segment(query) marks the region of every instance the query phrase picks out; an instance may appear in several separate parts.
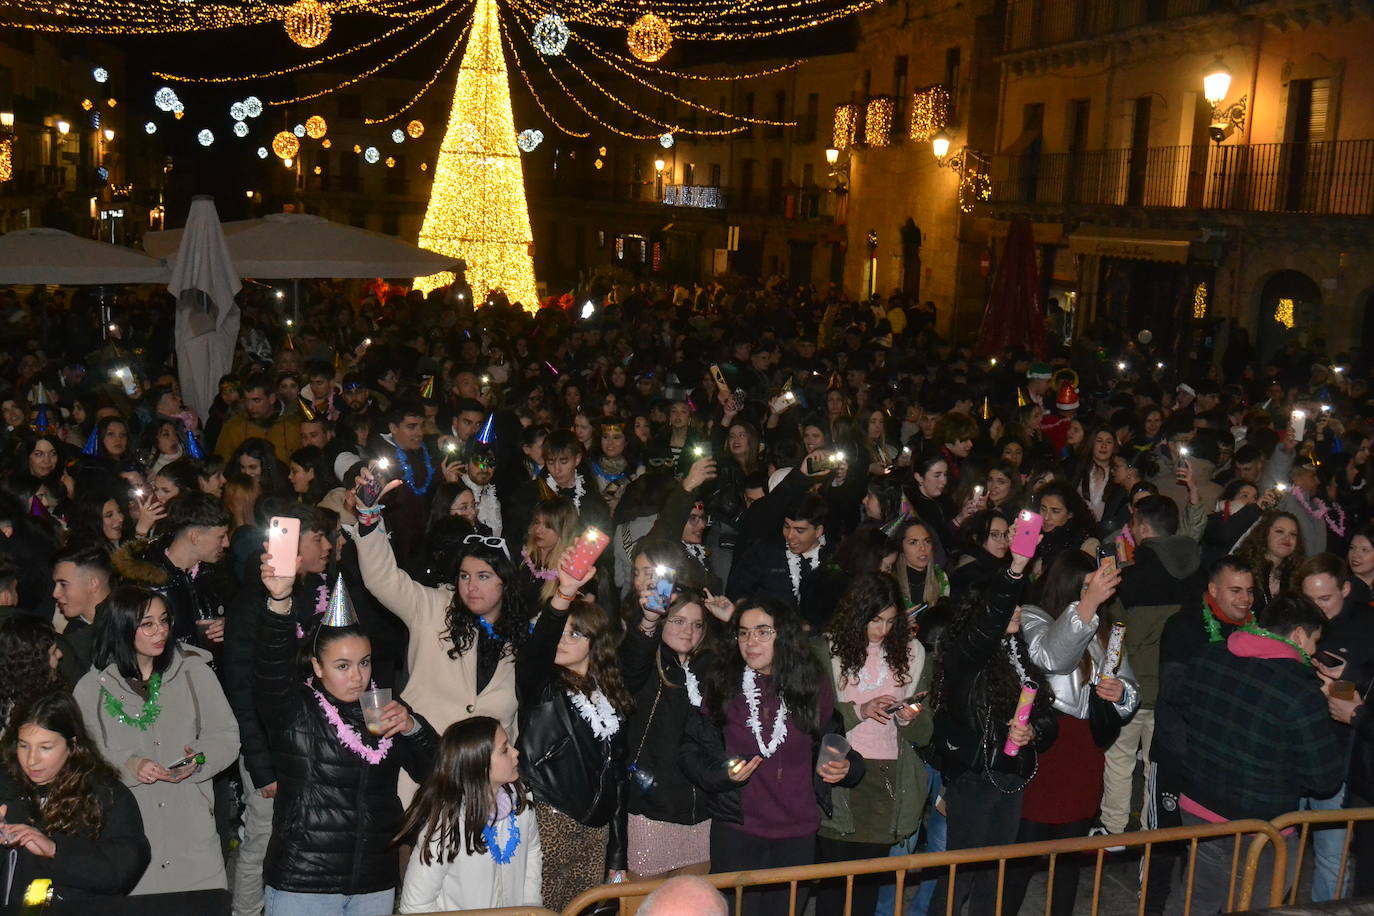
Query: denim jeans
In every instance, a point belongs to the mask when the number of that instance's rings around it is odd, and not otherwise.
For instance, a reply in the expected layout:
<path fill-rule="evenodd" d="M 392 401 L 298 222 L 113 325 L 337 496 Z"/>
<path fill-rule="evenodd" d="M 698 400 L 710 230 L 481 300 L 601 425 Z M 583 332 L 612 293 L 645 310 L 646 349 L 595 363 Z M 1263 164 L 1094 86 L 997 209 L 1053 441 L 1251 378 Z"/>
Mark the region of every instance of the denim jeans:
<path fill-rule="evenodd" d="M 1347 830 L 1343 827 L 1333 827 L 1326 829 L 1314 828 L 1311 833 L 1314 862 L 1314 870 L 1311 897 L 1312 903 L 1322 903 L 1347 896 L 1351 887 L 1353 867 L 1347 862 L 1344 878 L 1344 885 L 1340 893 L 1335 892 Z M 1308 797 L 1300 800 L 1300 810 L 1328 810 L 1339 809 L 1343 806 L 1346 790 L 1344 786 L 1330 798 L 1321 799 Z"/>
<path fill-rule="evenodd" d="M 890 848 L 890 855 L 904 855 L 916 852 L 933 852 L 944 851 L 946 847 L 946 818 L 934 807 L 942 786 L 942 775 L 928 764 L 924 764 L 928 777 L 928 798 L 927 815 L 923 826 L 915 834 Z M 910 902 L 906 908 L 904 916 L 925 916 L 928 909 L 935 889 L 936 879 L 932 877 L 920 882 Z M 885 885 L 880 891 L 875 916 L 894 916 L 895 892 L 895 883 Z"/>
<path fill-rule="evenodd" d="M 396 894 L 394 889 L 358 895 L 294 893 L 281 891 L 267 885 L 265 889 L 265 916 L 387 916 L 395 912 Z"/>

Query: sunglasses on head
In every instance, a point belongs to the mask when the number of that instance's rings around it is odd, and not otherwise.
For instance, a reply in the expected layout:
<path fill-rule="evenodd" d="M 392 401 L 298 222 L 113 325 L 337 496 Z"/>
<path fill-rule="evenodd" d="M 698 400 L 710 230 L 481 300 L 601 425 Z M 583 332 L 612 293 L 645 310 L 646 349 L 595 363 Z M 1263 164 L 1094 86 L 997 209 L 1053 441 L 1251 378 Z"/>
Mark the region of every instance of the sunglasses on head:
<path fill-rule="evenodd" d="M 489 547 L 500 549 L 509 561 L 510 556 L 506 541 L 500 537 L 473 534 L 465 537 L 462 542 L 465 545 L 475 543 L 479 543 Z"/>

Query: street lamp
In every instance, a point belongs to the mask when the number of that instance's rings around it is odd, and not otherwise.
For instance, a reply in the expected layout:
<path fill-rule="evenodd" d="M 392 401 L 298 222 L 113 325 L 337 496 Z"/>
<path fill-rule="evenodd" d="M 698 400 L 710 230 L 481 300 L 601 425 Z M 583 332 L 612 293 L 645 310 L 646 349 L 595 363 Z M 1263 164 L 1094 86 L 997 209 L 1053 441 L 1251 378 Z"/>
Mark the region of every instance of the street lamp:
<path fill-rule="evenodd" d="M 55 125 L 59 134 L 65 137 L 70 132 L 70 124 L 64 120 L 58 120 Z"/>
<path fill-rule="evenodd" d="M 665 160 L 661 158 L 655 159 L 654 165 L 657 173 L 661 173 L 665 170 L 666 164 Z"/>
<path fill-rule="evenodd" d="M 1221 102 L 1228 94 L 1232 78 L 1231 72 L 1219 56 L 1215 63 L 1208 71 L 1203 79 L 1204 91 L 1204 96 L 1211 105 L 1215 106 Z"/>
<path fill-rule="evenodd" d="M 1203 78 L 1203 96 L 1212 107 L 1211 121 L 1208 131 L 1209 137 L 1219 146 L 1227 136 L 1234 132 L 1243 130 L 1245 126 L 1248 96 L 1243 96 L 1229 106 L 1224 103 L 1232 84 L 1232 74 L 1219 55 L 1213 65 L 1208 69 Z"/>
<path fill-rule="evenodd" d="M 833 166 L 839 161 L 840 151 L 835 148 L 827 148 L 825 152 L 825 157 L 828 164 Z"/>
<path fill-rule="evenodd" d="M 115 137 L 115 133 L 114 129 L 110 128 L 106 128 L 103 132 L 104 138 L 107 142 L 112 142 Z"/>
<path fill-rule="evenodd" d="M 939 163 L 944 164 L 951 145 L 951 139 L 949 135 L 945 130 L 941 129 L 931 138 L 933 153 Z"/>
<path fill-rule="evenodd" d="M 10 132 L 13 128 L 15 120 L 15 114 L 11 111 L 0 112 L 0 129 Z"/>

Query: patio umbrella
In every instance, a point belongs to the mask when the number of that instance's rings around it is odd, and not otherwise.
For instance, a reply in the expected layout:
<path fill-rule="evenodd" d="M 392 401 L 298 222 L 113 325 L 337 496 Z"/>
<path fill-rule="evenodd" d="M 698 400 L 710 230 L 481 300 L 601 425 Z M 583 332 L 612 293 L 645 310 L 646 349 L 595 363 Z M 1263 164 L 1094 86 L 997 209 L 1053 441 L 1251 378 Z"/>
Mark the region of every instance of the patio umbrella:
<path fill-rule="evenodd" d="M 169 270 L 164 263 L 137 250 L 80 237 L 53 228 L 35 228 L 13 231 L 0 236 L 0 284 L 17 285 L 84 285 L 159 284 L 166 282 Z"/>
<path fill-rule="evenodd" d="M 202 418 L 206 417 L 218 390 L 219 379 L 230 370 L 240 322 L 240 313 L 234 298 L 242 284 L 232 264 L 212 196 L 196 196 L 192 201 L 185 229 L 181 232 L 168 290 L 177 299 L 175 329 L 176 353 L 183 398 Z"/>
<path fill-rule="evenodd" d="M 257 219 L 224 223 L 223 232 L 237 275 L 259 279 L 350 278 L 402 278 L 423 277 L 451 269 L 457 259 L 425 250 L 398 238 L 334 222 L 316 215 L 277 213 Z M 183 229 L 146 234 L 144 249 L 158 256 L 168 256 L 174 266 Z"/>
<path fill-rule="evenodd" d="M 1001 260 L 994 278 L 975 347 L 975 356 L 1001 356 L 1014 349 L 1023 347 L 1038 356 L 1045 356 L 1045 323 L 1040 295 L 1040 286 L 1032 224 L 1028 219 L 1018 218 L 1010 224 Z"/>

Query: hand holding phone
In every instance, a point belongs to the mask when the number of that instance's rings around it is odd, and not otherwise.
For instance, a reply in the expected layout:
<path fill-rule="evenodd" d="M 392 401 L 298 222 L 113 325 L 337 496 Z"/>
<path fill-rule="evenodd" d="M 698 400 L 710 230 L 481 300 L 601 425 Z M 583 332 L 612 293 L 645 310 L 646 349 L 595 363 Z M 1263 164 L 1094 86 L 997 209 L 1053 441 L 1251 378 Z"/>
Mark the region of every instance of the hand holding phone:
<path fill-rule="evenodd" d="M 273 574 L 281 578 L 294 578 L 296 574 L 299 547 L 300 521 L 294 518 L 275 516 L 269 520 L 268 539 L 268 551 L 270 555 Z"/>
<path fill-rule="evenodd" d="M 710 369 L 712 377 L 719 390 L 723 392 L 729 393 L 730 389 L 727 381 L 723 373 L 718 364 L 711 364 Z"/>
<path fill-rule="evenodd" d="M 205 764 L 205 755 L 201 752 L 191 752 L 182 758 L 166 766 L 166 769 L 173 772 L 179 769 L 193 765 L 198 766 Z"/>
<path fill-rule="evenodd" d="M 1014 532 L 1010 549 L 1013 554 L 1025 558 L 1034 557 L 1043 526 L 1043 516 L 1038 513 L 1028 510 L 1022 510 L 1018 514 L 1014 527 Z"/>

